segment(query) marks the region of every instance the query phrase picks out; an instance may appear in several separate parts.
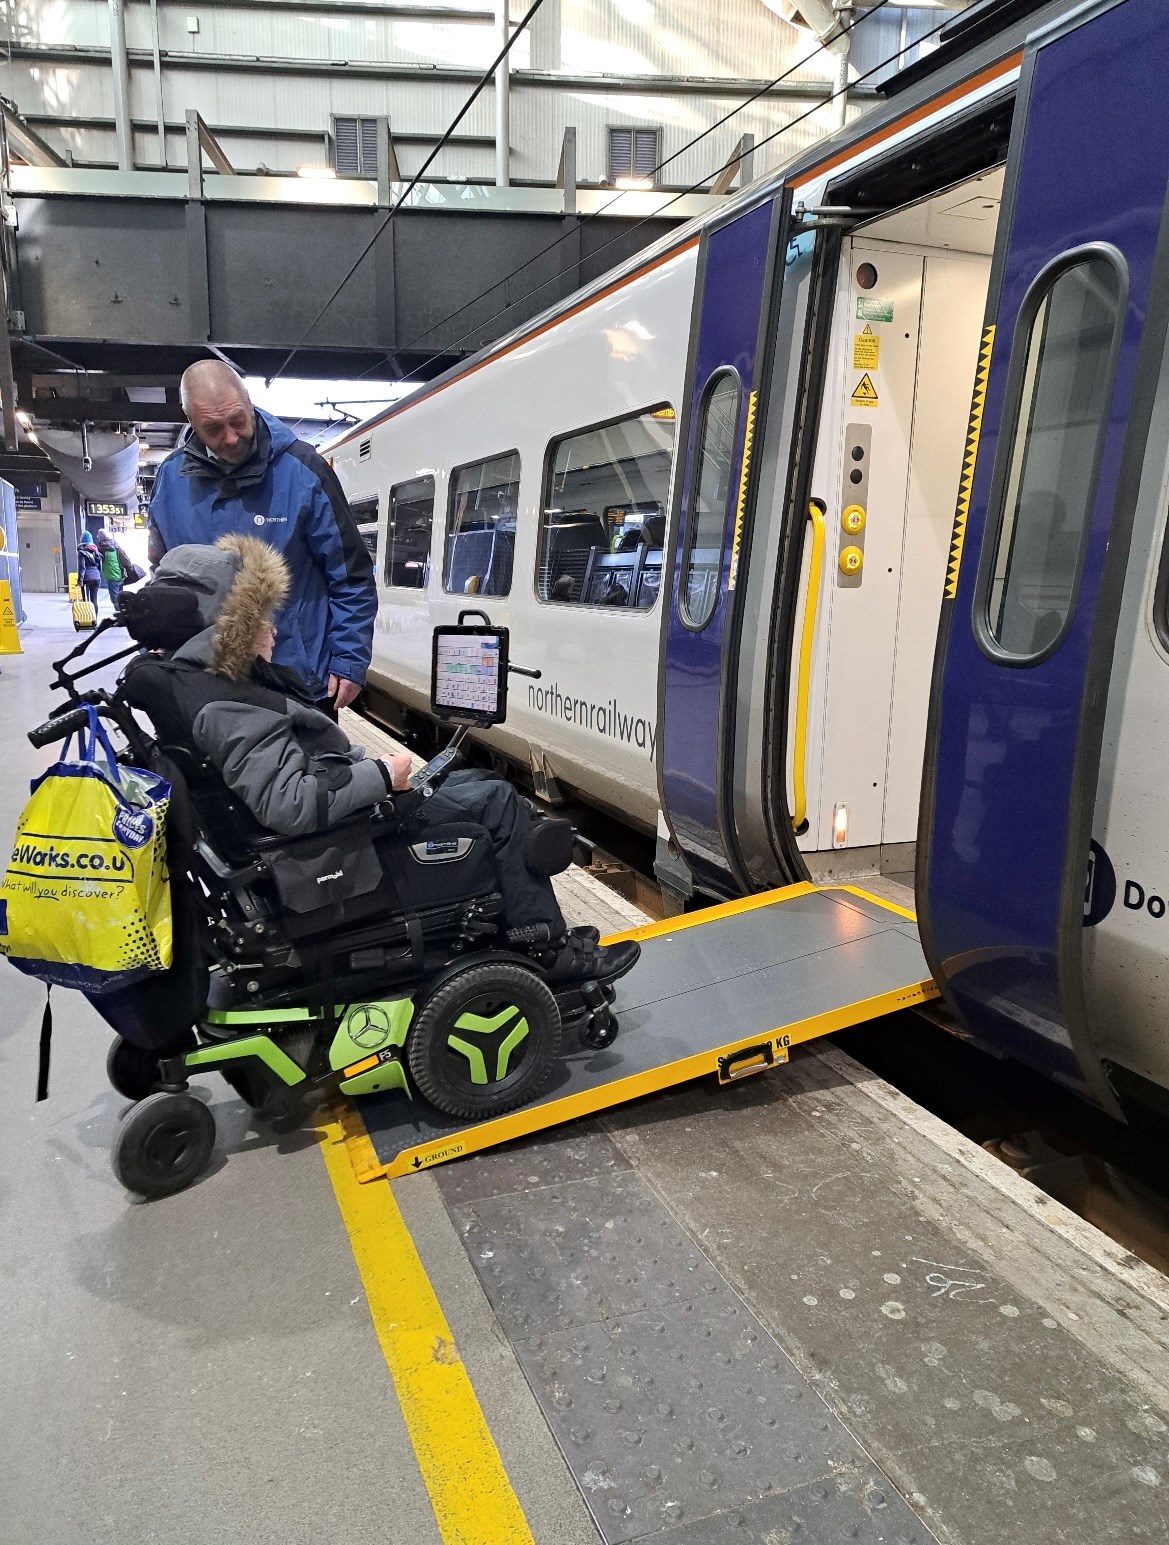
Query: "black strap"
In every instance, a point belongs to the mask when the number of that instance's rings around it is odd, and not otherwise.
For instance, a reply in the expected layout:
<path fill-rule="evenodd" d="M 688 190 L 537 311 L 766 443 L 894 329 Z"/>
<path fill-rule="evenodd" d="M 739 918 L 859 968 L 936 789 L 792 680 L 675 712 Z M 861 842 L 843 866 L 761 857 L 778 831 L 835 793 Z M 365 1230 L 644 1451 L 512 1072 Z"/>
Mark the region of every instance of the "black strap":
<path fill-rule="evenodd" d="M 52 1030 L 51 985 L 46 990 L 46 1004 L 42 1020 L 39 1045 L 39 1057 L 36 1099 L 39 1103 L 48 1097 Z"/>
<path fill-rule="evenodd" d="M 329 811 L 329 796 L 330 790 L 325 780 L 319 774 L 315 776 L 317 829 L 321 832 L 327 828 Z"/>
<path fill-rule="evenodd" d="M 412 965 L 416 970 L 421 968 L 424 960 L 424 935 L 421 920 L 416 914 L 406 914 L 403 920 L 405 924 Z"/>

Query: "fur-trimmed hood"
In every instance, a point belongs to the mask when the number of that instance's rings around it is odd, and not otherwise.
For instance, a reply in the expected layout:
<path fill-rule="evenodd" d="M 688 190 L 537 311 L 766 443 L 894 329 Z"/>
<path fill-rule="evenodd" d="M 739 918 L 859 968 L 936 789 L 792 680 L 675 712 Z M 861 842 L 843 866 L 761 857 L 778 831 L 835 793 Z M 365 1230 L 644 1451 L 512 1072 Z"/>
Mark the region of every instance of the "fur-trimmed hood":
<path fill-rule="evenodd" d="M 156 597 L 178 628 L 176 657 L 185 658 L 231 680 L 246 679 L 256 658 L 256 638 L 262 623 L 285 603 L 291 579 L 283 557 L 258 538 L 233 534 L 221 537 L 214 547 L 188 544 L 170 550 L 162 559 L 150 584 L 139 593 L 145 603 Z M 176 605 L 183 603 L 186 625 L 176 614 Z"/>
<path fill-rule="evenodd" d="M 256 657 L 256 637 L 263 623 L 282 606 L 288 594 L 290 578 L 285 561 L 275 550 L 257 538 L 232 534 L 221 537 L 216 544 L 217 549 L 237 555 L 240 565 L 239 572 L 225 598 L 214 626 L 212 641 L 211 668 L 217 674 L 236 681 L 247 676 Z"/>

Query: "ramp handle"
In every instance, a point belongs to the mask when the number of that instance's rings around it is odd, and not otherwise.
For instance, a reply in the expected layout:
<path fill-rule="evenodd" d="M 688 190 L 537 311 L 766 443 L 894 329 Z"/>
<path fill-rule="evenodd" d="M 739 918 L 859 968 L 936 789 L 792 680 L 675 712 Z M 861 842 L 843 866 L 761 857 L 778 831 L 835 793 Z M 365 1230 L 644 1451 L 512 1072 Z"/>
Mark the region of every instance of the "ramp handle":
<path fill-rule="evenodd" d="M 728 1083 L 747 1076 L 764 1071 L 776 1064 L 773 1043 L 769 1040 L 758 1044 L 743 1048 L 719 1058 L 718 1065 L 718 1078 L 720 1083 Z"/>
<path fill-rule="evenodd" d="M 797 836 L 807 829 L 805 773 L 812 653 L 820 596 L 825 530 L 825 504 L 814 498 L 809 501 L 808 518 L 812 528 L 811 552 L 799 653 L 793 741 L 792 783 L 793 793 L 792 825 Z"/>

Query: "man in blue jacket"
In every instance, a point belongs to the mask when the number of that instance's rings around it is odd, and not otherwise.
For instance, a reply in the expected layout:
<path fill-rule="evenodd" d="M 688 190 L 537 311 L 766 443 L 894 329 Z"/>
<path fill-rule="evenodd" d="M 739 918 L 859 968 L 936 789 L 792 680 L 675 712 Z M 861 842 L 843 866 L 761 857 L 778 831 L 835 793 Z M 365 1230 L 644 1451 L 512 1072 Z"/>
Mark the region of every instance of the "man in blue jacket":
<path fill-rule="evenodd" d="M 150 560 L 155 565 L 169 548 L 185 544 L 212 544 L 227 533 L 258 537 L 283 555 L 292 579 L 291 592 L 277 619 L 278 634 L 273 661 L 296 672 L 331 712 L 352 702 L 363 685 L 370 660 L 377 596 L 372 563 L 335 473 L 310 445 L 298 440 L 280 420 L 253 407 L 242 379 L 219 360 L 202 360 L 188 368 L 182 377 L 179 395 L 192 432 L 159 468 L 150 509 Z"/>

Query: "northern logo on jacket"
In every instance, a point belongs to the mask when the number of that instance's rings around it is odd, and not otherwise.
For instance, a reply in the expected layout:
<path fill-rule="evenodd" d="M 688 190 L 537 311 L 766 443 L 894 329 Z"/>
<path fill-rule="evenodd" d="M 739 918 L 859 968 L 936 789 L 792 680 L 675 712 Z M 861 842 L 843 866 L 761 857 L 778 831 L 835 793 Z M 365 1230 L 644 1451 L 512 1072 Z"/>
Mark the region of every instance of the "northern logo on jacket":
<path fill-rule="evenodd" d="M 256 526 L 261 527 L 272 524 L 285 524 L 288 520 L 288 516 L 278 516 L 257 514 L 253 516 L 253 521 Z"/>

